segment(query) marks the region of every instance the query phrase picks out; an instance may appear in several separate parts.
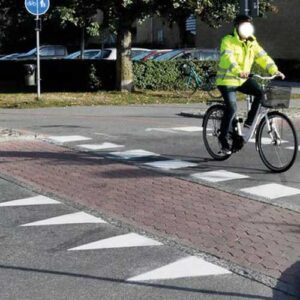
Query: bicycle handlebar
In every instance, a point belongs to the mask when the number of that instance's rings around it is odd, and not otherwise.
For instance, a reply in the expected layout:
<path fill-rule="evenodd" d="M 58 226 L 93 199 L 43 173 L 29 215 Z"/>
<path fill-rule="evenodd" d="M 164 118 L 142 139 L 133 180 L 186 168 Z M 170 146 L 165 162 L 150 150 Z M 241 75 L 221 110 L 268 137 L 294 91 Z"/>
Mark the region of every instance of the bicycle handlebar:
<path fill-rule="evenodd" d="M 257 78 L 263 80 L 272 80 L 278 77 L 281 77 L 276 74 L 272 76 L 262 76 L 258 74 L 249 74 L 249 78 Z"/>

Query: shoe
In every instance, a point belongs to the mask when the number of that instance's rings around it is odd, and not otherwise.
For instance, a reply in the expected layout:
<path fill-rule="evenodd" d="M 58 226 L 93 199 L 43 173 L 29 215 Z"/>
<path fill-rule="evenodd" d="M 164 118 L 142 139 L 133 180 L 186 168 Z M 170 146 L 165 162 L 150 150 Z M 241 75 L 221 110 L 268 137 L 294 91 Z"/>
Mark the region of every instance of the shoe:
<path fill-rule="evenodd" d="M 230 146 L 226 138 L 222 139 L 219 138 L 219 141 L 221 145 L 221 149 L 220 153 L 224 154 L 225 155 L 231 155 L 232 153 L 231 148 L 230 150 Z"/>

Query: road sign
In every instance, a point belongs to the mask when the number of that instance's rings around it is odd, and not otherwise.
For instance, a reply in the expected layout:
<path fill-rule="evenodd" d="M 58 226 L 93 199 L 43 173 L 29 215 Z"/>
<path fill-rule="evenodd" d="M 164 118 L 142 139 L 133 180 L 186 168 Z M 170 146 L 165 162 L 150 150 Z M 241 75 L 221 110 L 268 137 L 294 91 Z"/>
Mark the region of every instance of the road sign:
<path fill-rule="evenodd" d="M 186 19 L 186 31 L 188 31 L 194 34 L 196 34 L 196 17 L 192 15 L 190 17 Z"/>
<path fill-rule="evenodd" d="M 46 13 L 48 10 L 50 6 L 50 0 L 25 0 L 25 6 L 28 12 L 33 15 L 38 16 Z"/>

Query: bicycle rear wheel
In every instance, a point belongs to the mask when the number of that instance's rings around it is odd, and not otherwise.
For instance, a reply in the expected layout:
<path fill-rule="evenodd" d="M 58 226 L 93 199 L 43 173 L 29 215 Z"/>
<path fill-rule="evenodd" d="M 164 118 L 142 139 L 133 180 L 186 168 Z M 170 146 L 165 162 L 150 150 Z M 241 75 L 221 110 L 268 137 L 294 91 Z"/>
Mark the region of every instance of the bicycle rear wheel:
<path fill-rule="evenodd" d="M 198 85 L 194 77 L 182 75 L 177 78 L 175 85 L 175 90 L 177 94 L 186 98 L 188 98 L 195 94 L 198 89 Z"/>
<path fill-rule="evenodd" d="M 228 159 L 230 155 L 223 154 L 221 151 L 221 145 L 219 142 L 218 137 L 220 133 L 221 122 L 224 114 L 225 106 L 217 104 L 210 107 L 207 111 L 204 117 L 203 122 L 203 139 L 206 149 L 212 158 L 220 161 Z M 233 142 L 229 141 L 230 145 Z"/>
<path fill-rule="evenodd" d="M 217 89 L 216 82 L 216 75 L 210 75 L 207 80 L 207 92 L 209 96 L 215 99 L 219 99 L 222 98 L 222 95 L 218 88 Z"/>
<path fill-rule="evenodd" d="M 289 118 L 285 115 L 276 111 L 268 113 L 267 118 L 262 119 L 257 131 L 257 146 L 259 154 L 263 162 L 267 168 L 274 172 L 283 172 L 288 170 L 294 164 L 298 151 L 298 144 L 296 132 L 294 127 L 292 123 Z"/>

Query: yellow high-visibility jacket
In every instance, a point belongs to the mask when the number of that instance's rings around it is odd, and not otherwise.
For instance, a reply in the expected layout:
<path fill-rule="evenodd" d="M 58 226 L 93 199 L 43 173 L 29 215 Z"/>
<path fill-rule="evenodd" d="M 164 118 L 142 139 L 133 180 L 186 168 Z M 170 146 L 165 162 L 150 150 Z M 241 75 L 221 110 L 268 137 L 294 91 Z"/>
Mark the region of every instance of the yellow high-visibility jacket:
<path fill-rule="evenodd" d="M 236 30 L 235 29 L 233 35 L 227 35 L 222 39 L 221 48 L 221 54 L 219 63 L 218 68 L 216 84 L 223 86 L 239 86 L 243 84 L 247 79 L 243 79 L 239 78 L 240 72 L 250 72 L 253 64 L 255 62 L 272 75 L 276 74 L 278 72 L 278 68 L 272 59 L 264 50 L 258 43 L 254 36 L 246 41 L 241 40 Z"/>

